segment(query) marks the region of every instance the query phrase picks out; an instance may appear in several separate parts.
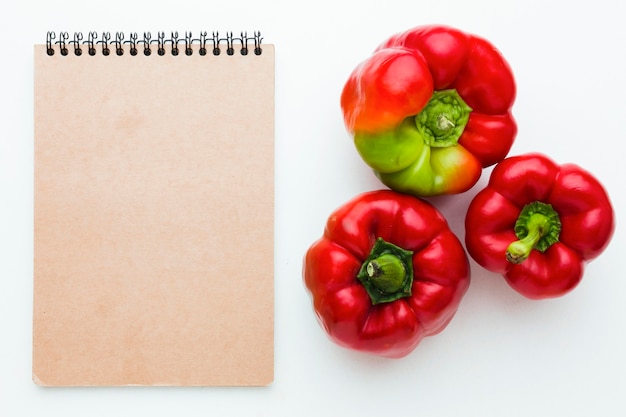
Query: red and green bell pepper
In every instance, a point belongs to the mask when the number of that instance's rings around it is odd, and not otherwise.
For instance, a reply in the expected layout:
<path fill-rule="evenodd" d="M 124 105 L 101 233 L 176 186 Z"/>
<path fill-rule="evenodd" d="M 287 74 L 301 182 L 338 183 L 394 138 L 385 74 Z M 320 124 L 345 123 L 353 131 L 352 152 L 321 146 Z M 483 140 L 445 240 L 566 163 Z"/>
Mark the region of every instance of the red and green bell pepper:
<path fill-rule="evenodd" d="M 573 164 L 558 165 L 543 154 L 532 153 L 507 158 L 494 167 L 487 186 L 476 195 L 469 206 L 466 217 L 466 246 L 469 253 L 479 264 L 491 271 L 503 274 L 507 281 L 516 291 L 531 299 L 538 299 L 558 297 L 572 290 L 582 279 L 585 263 L 598 256 L 608 244 L 614 231 L 614 213 L 607 192 L 598 180 L 585 170 Z"/>
<path fill-rule="evenodd" d="M 477 182 L 483 168 L 497 163 L 508 154 L 517 132 L 517 127 L 511 112 L 516 92 L 516 87 L 511 69 L 499 51 L 485 39 L 447 26 L 433 25 L 418 27 L 393 36 L 378 47 L 372 55 L 354 69 L 343 89 L 341 96 L 341 106 L 347 130 L 354 136 L 354 142 L 360 155 L 385 185 L 394 190 L 421 196 L 459 193 L 468 190 Z"/>
<path fill-rule="evenodd" d="M 467 256 L 458 238 L 453 234 L 444 218 L 433 205 L 418 198 L 388 190 L 378 190 L 357 196 L 330 215 L 322 237 L 309 248 L 304 258 L 303 275 L 305 285 L 311 295 L 314 309 L 321 324 L 332 340 L 341 346 L 390 358 L 400 358 L 410 353 L 424 337 L 441 332 L 453 317 L 469 284 L 470 272 Z"/>

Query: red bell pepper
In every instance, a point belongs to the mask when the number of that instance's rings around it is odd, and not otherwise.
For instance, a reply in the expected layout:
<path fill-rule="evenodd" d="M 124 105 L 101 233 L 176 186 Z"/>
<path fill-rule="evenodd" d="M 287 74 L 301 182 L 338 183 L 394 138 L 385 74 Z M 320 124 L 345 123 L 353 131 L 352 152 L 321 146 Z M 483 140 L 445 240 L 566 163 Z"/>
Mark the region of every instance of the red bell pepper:
<path fill-rule="evenodd" d="M 467 190 L 477 182 L 483 168 L 497 163 L 508 154 L 517 132 L 517 127 L 511 112 L 516 93 L 516 87 L 511 69 L 498 50 L 486 40 L 447 26 L 433 25 L 418 27 L 393 36 L 378 47 L 372 55 L 355 68 L 345 84 L 341 96 L 341 106 L 347 130 L 354 136 L 354 143 L 361 156 L 385 185 L 394 190 L 421 196 L 459 193 Z"/>
<path fill-rule="evenodd" d="M 608 244 L 614 231 L 614 212 L 607 193 L 599 181 L 588 172 L 578 166 L 571 164 L 559 165 L 544 155 L 534 153 L 507 158 L 494 167 L 487 187 L 479 192 L 471 202 L 465 219 L 466 233 L 465 239 L 468 252 L 478 263 L 487 269 L 504 275 L 508 283 L 518 292 L 531 299 L 551 298 L 561 296 L 573 289 L 582 279 L 585 263 L 598 256 Z"/>
<path fill-rule="evenodd" d="M 304 258 L 303 275 L 304 283 L 312 298 L 313 306 L 320 323 L 333 341 L 344 347 L 390 358 L 399 358 L 409 354 L 424 337 L 441 332 L 453 317 L 469 284 L 470 272 L 467 256 L 459 240 L 452 232 L 443 216 L 430 204 L 420 199 L 388 190 L 379 190 L 360 195 L 336 210 L 328 219 L 323 236 L 309 248 Z"/>

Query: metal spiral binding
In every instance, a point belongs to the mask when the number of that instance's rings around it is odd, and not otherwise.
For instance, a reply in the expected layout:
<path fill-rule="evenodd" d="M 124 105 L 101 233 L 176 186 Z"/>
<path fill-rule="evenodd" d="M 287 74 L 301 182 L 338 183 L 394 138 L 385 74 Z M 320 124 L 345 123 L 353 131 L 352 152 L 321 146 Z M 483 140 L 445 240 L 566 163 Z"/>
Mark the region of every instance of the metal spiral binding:
<path fill-rule="evenodd" d="M 104 32 L 99 36 L 97 32 L 93 31 L 88 32 L 86 41 L 82 32 L 75 32 L 70 40 L 70 32 L 59 32 L 58 37 L 56 32 L 49 31 L 46 38 L 46 52 L 50 57 L 58 52 L 63 56 L 67 56 L 72 53 L 77 56 L 81 56 L 86 48 L 88 56 L 94 56 L 98 54 L 106 56 L 113 54 L 120 56 L 126 53 L 125 45 L 130 45 L 128 53 L 133 56 L 138 55 L 141 49 L 145 56 L 150 56 L 155 48 L 158 56 L 169 54 L 175 56 L 179 55 L 182 50 L 186 56 L 194 55 L 194 45 L 199 45 L 198 54 L 203 56 L 209 53 L 216 56 L 221 54 L 223 49 L 229 57 L 235 54 L 238 46 L 238 52 L 242 55 L 248 55 L 252 45 L 252 50 L 255 55 L 262 55 L 262 38 L 260 32 L 255 31 L 252 36 L 248 36 L 247 32 L 241 32 L 239 37 L 234 36 L 232 32 L 227 32 L 224 38 L 217 32 L 212 32 L 210 37 L 207 31 L 200 32 L 197 38 L 190 32 L 185 32 L 184 37 L 180 37 L 178 32 L 173 32 L 168 36 L 163 32 L 158 32 L 155 40 L 150 32 L 144 32 L 141 39 L 137 33 L 130 33 L 127 40 L 124 32 L 116 32 L 113 37 L 110 32 Z M 184 45 L 183 49 L 179 45 Z"/>

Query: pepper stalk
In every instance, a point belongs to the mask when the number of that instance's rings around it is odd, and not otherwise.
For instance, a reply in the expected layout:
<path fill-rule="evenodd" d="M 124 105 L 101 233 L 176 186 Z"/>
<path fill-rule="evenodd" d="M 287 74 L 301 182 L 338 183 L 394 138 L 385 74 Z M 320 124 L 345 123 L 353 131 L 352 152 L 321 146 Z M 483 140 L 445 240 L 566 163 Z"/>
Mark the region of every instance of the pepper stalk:
<path fill-rule="evenodd" d="M 410 296 L 413 282 L 413 269 L 412 258 L 413 252 L 399 247 L 386 241 L 379 237 L 371 250 L 369 255 L 360 268 L 357 278 L 365 288 L 370 298 L 373 305 L 397 300 L 401 298 Z"/>
<path fill-rule="evenodd" d="M 464 130 L 469 120 L 469 117 L 472 110 L 461 97 L 456 90 L 452 89 L 435 91 L 429 101 L 419 114 L 415 118 L 415 122 L 417 129 L 422 135 L 425 143 L 432 147 L 446 147 L 456 145 Z"/>
<path fill-rule="evenodd" d="M 555 243 L 559 241 L 559 237 L 561 229 L 561 224 L 559 215 L 550 204 L 535 201 L 528 204 L 523 208 L 514 226 L 514 231 L 518 240 L 511 243 L 506 250 L 506 260 L 517 265 L 527 259 L 533 249 L 543 252 Z"/>

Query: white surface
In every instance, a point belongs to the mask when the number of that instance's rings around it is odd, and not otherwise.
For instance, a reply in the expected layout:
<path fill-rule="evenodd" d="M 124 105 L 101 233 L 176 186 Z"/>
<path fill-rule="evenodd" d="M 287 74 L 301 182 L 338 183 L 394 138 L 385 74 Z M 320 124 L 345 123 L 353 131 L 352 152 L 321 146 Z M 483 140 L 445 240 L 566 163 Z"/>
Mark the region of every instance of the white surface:
<path fill-rule="evenodd" d="M 626 134 L 624 110 L 626 59 L 625 3 L 608 0 L 581 2 L 522 0 L 356 1 L 278 2 L 264 1 L 104 2 L 23 0 L 4 5 L 0 14 L 1 87 L 0 92 L 0 318 L 0 416 L 105 416 L 146 415 L 287 416 L 392 415 L 457 416 L 626 416 L 626 406 L 622 396 L 626 386 L 626 287 L 621 218 L 625 215 L 623 144 Z M 269 388 L 151 388 L 43 389 L 32 384 L 31 376 L 32 243 L 32 44 L 44 42 L 46 30 L 88 31 L 201 30 L 261 30 L 265 41 L 276 45 L 276 272 L 275 381 Z M 610 247 L 589 265 L 580 287 L 561 299 L 540 302 L 525 300 L 512 291 L 499 276 L 486 272 L 472 262 L 472 283 L 455 319 L 441 335 L 427 339 L 409 357 L 395 362 L 346 351 L 329 342 L 315 320 L 301 280 L 302 255 L 311 243 L 320 236 L 329 212 L 360 192 L 382 187 L 358 157 L 344 129 L 338 104 L 340 92 L 348 72 L 388 35 L 426 23 L 446 23 L 488 38 L 503 52 L 514 70 L 519 91 L 514 111 L 520 130 L 511 154 L 540 150 L 559 162 L 575 162 L 594 173 L 607 187 L 616 209 L 617 229 Z M 486 181 L 488 170 L 476 187 L 461 196 L 433 199 L 459 236 L 463 237 L 463 217 L 469 200 Z"/>

